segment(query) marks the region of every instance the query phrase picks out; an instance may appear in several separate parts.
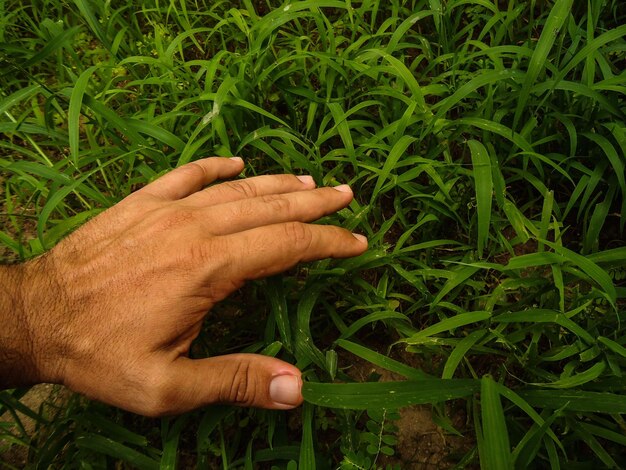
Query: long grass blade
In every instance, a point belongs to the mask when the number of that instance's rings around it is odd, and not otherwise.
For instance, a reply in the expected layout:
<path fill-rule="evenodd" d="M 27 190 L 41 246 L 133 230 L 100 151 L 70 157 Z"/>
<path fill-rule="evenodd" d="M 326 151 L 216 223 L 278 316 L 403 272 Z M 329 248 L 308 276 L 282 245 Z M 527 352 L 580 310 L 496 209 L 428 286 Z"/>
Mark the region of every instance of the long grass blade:
<path fill-rule="evenodd" d="M 324 407 L 348 409 L 394 409 L 415 404 L 438 403 L 467 396 L 478 391 L 480 387 L 480 382 L 464 379 L 442 380 L 438 378 L 419 381 L 372 383 L 344 384 L 312 383 L 308 382 L 303 385 L 302 393 L 306 401 Z"/>
<path fill-rule="evenodd" d="M 491 210 L 493 195 L 493 186 L 490 157 L 484 145 L 477 141 L 472 140 L 468 142 L 470 148 L 472 159 L 477 211 L 477 226 L 478 256 L 482 257 L 489 238 L 491 214 Z"/>
<path fill-rule="evenodd" d="M 535 82 L 546 65 L 546 60 L 556 40 L 570 13 L 573 2 L 573 0 L 557 0 L 552 8 L 543 28 L 541 35 L 531 58 L 525 78 L 517 102 L 514 119 L 513 129 L 517 129 L 522 114 L 526 108 L 530 95 L 531 89 Z"/>
<path fill-rule="evenodd" d="M 512 460 L 508 432 L 500 397 L 492 377 L 486 376 L 481 379 L 481 412 L 483 439 L 483 443 L 481 455 L 481 468 L 489 470 L 512 468 Z"/>

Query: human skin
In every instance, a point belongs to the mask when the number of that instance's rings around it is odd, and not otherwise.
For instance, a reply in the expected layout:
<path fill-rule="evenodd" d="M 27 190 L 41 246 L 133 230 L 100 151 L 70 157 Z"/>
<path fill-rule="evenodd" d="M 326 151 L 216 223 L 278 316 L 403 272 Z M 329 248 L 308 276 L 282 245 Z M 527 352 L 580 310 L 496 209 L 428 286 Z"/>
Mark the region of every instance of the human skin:
<path fill-rule="evenodd" d="M 224 403 L 273 409 L 288 409 L 302 404 L 300 371 L 294 366 L 278 359 L 254 354 L 234 354 L 201 359 L 187 358 L 191 344 L 200 332 L 205 315 L 216 304 L 248 281 L 280 273 L 298 263 L 330 257 L 341 258 L 359 255 L 367 249 L 367 239 L 339 227 L 308 224 L 347 206 L 354 196 L 348 186 L 316 188 L 312 178 L 289 175 L 268 175 L 210 185 L 216 181 L 237 176 L 244 167 L 242 159 L 215 158 L 200 160 L 171 171 L 88 222 L 46 254 L 23 264 L 0 268 L 0 388 L 10 388 L 44 382 L 61 384 L 89 397 L 148 417 L 177 414 L 209 404 Z"/>

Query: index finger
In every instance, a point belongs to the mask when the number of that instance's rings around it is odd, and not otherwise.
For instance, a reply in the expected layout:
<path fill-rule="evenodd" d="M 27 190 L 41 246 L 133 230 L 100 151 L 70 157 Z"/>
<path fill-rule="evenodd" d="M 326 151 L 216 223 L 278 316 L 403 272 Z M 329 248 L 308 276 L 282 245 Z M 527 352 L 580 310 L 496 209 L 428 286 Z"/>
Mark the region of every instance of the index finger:
<path fill-rule="evenodd" d="M 199 191 L 211 183 L 219 179 L 234 177 L 242 171 L 243 167 L 243 160 L 238 157 L 229 158 L 215 157 L 211 157 L 186 164 L 175 169 L 154 181 L 138 191 L 136 194 L 148 194 L 162 199 L 173 200 L 181 199 Z"/>

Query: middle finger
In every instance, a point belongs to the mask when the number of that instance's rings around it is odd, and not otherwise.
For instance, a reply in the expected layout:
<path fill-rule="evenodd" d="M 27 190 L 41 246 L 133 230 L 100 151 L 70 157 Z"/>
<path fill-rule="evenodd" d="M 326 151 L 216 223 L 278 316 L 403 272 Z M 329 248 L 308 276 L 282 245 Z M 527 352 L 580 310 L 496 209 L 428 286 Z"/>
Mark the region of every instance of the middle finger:
<path fill-rule="evenodd" d="M 279 175 L 266 175 L 242 179 L 226 182 L 211 186 L 197 192 L 186 198 L 186 203 L 201 207 L 211 206 L 274 194 L 280 194 L 310 190 L 315 188 L 315 183 L 312 177 L 308 175 L 300 176 L 285 174 Z"/>

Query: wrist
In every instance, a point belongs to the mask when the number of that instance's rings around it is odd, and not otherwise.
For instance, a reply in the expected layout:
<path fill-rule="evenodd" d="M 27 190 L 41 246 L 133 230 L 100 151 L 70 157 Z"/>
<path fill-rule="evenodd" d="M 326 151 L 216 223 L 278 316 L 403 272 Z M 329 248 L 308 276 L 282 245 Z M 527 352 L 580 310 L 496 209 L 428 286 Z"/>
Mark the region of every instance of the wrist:
<path fill-rule="evenodd" d="M 52 301 L 57 294 L 51 287 L 50 279 L 54 277 L 44 256 L 22 264 L 6 266 L 0 266 L 0 330 L 0 388 L 10 388 L 33 385 L 40 382 L 62 383 L 62 349 L 55 338 L 60 334 L 59 325 L 55 325 L 58 313 Z"/>
<path fill-rule="evenodd" d="M 8 266 L 0 266 L 0 321 L 3 325 L 0 329 L 0 387 L 5 388 L 11 388 L 33 384 L 37 382 L 37 368 L 33 352 L 33 345 L 30 330 L 30 321 L 27 317 L 24 303 L 23 288 L 25 272 L 24 265 L 12 265 Z"/>
<path fill-rule="evenodd" d="M 65 292 L 61 283 L 53 252 L 49 252 L 22 265 L 23 271 L 21 287 L 22 302 L 24 311 L 24 315 L 28 323 L 28 332 L 32 347 L 31 352 L 36 374 L 36 382 L 55 383 L 64 383 L 64 375 L 65 351 L 69 348 L 64 340 L 66 328 L 63 321 L 68 317 L 66 309 Z"/>

